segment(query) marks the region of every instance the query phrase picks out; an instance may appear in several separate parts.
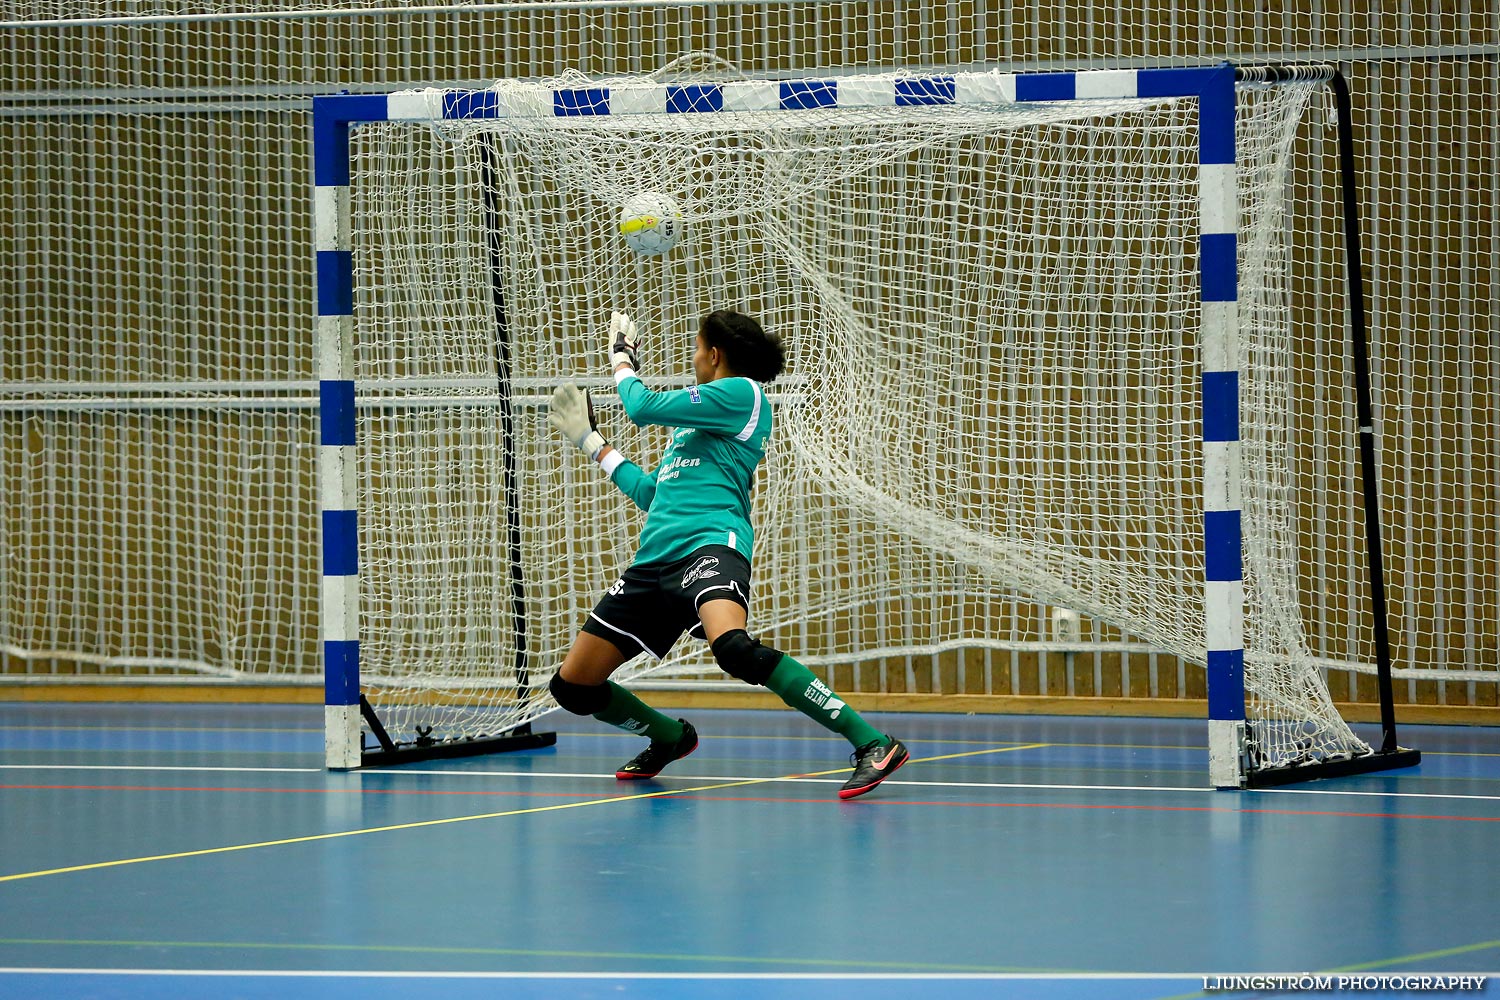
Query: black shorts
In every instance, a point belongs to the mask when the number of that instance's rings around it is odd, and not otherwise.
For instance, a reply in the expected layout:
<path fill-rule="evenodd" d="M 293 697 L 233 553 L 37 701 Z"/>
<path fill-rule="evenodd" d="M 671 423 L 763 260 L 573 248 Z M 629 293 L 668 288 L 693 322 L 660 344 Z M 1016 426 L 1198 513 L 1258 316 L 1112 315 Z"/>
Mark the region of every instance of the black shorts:
<path fill-rule="evenodd" d="M 731 547 L 713 545 L 700 548 L 684 559 L 675 562 L 629 567 L 621 578 L 607 590 L 583 624 L 582 630 L 610 641 L 629 658 L 644 650 L 658 659 L 664 658 L 683 632 L 703 639 L 703 631 L 697 608 L 706 601 L 728 598 L 748 610 L 750 567 L 744 556 Z"/>

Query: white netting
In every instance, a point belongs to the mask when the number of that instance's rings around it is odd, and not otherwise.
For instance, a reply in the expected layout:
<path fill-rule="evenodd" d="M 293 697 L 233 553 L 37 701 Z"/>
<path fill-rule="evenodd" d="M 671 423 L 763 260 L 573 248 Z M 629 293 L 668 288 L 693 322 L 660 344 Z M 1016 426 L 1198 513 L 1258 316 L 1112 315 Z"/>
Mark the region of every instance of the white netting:
<path fill-rule="evenodd" d="M 648 332 L 647 381 L 662 385 L 685 382 L 696 319 L 712 307 L 741 307 L 789 341 L 789 373 L 774 390 L 777 426 L 755 500 L 758 530 L 752 627 L 808 663 L 880 664 L 890 656 L 1014 643 L 1009 608 L 1024 600 L 1073 609 L 1189 662 L 1205 658 L 1198 381 L 1196 101 L 1131 101 L 978 108 L 959 107 L 487 120 L 434 126 L 362 125 L 354 135 L 358 379 L 383 395 L 379 418 L 363 420 L 364 665 L 396 730 L 452 722 L 452 706 L 433 707 L 433 688 L 494 686 L 501 712 L 514 706 L 510 509 L 517 513 L 532 682 L 553 671 L 588 607 L 629 558 L 638 519 L 630 505 L 545 426 L 541 404 L 557 379 L 603 382 L 602 322 L 611 307 L 628 308 Z M 1256 737 L 1268 763 L 1362 748 L 1333 709 L 1303 637 L 1288 438 L 1294 433 L 1286 197 L 1289 151 L 1313 86 L 1267 89 L 1247 98 L 1239 158 L 1247 173 L 1242 262 L 1247 333 L 1246 510 L 1248 683 L 1258 710 Z M 619 204 L 645 189 L 668 192 L 684 209 L 689 235 L 664 259 L 634 255 L 613 230 Z M 494 296 L 503 298 L 512 371 L 517 488 L 508 494 L 496 391 Z M 606 432 L 649 469 L 661 444 L 605 412 Z M 701 648 L 682 648 L 669 669 L 717 673 Z M 481 698 L 463 727 L 502 728 Z M 469 403 L 422 406 L 423 394 L 471 394 Z M 490 268 L 486 233 L 492 233 L 503 264 Z"/>
<path fill-rule="evenodd" d="M 306 196 L 301 179 L 282 175 L 250 196 L 244 176 L 200 164 L 294 142 L 303 129 L 284 111 L 240 120 L 169 115 L 14 117 L 0 122 L 0 141 L 7 149 L 0 188 L 0 222 L 8 252 L 0 300 L 0 582 L 0 651 L 7 671 L 31 676 L 266 678 L 317 661 L 315 453 L 316 393 L 303 379 L 312 357 L 305 303 L 286 289 L 295 262 L 307 257 L 306 241 L 272 209 Z M 172 273 L 170 293 L 155 283 Z"/>
<path fill-rule="evenodd" d="M 312 359 L 311 95 L 538 78 L 574 66 L 594 75 L 671 71 L 672 77 L 821 77 L 902 67 L 1027 70 L 1338 61 L 1352 88 L 1370 294 L 1374 401 L 1397 701 L 1479 710 L 1495 704 L 1500 665 L 1500 335 L 1500 186 L 1500 71 L 1493 5 L 1421 5 L 1334 0 L 1309 7 L 1151 0 L 1031 0 L 1001 8 L 959 0 L 855 6 L 838 0 L 751 0 L 727 6 L 660 1 L 422 5 L 367 1 L 1 0 L 0 232 L 10 253 L 0 286 L 0 458 L 8 486 L 0 497 L 0 648 L 6 682 L 207 676 L 317 686 L 316 371 Z M 1042 603 L 978 597 L 962 572 L 903 541 L 883 555 L 931 576 L 952 570 L 942 601 L 913 596 L 881 608 L 877 621 L 939 622 L 945 635 L 983 621 L 983 645 L 935 640 L 849 664 L 822 660 L 838 688 L 866 692 L 1153 698 L 1153 708 L 1203 695 L 1202 671 L 1085 619 L 1077 642 L 1057 641 Z M 1366 622 L 1357 467 L 1342 449 L 1351 431 L 1341 402 L 1324 398 L 1348 379 L 1338 257 L 1294 247 L 1290 345 L 1300 370 L 1329 375 L 1295 380 L 1293 411 L 1307 415 L 1289 441 L 1304 631 L 1337 699 L 1373 703 L 1373 643 Z M 1325 117 L 1312 115 L 1293 155 L 1289 233 L 1307 233 L 1333 217 Z M 836 614 L 781 628 L 792 649 L 838 648 Z M 258 476 L 273 499 L 262 517 L 221 502 Z M 220 452 L 216 427 L 232 411 L 243 443 Z M 151 421 L 119 408 L 158 398 Z M 850 572 L 878 587 L 884 571 L 853 564 Z M 200 514 L 229 505 L 246 526 Z M 113 552 L 150 562 L 126 572 Z"/>

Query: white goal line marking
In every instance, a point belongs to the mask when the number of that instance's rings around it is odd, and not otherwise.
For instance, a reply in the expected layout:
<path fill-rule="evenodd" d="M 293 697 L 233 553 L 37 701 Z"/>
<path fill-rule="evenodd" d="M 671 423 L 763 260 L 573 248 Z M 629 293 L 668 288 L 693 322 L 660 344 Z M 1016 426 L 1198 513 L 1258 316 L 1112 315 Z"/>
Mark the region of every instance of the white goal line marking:
<path fill-rule="evenodd" d="M 1145 786 L 1002 782 L 976 782 L 891 779 L 882 782 L 883 787 L 899 786 L 917 788 L 968 788 L 1012 790 L 1171 793 L 1205 794 L 1221 791 L 1207 786 Z M 1273 787 L 1241 790 L 1245 794 L 1267 795 L 1288 794 L 1331 796 L 1488 801 L 1500 801 L 1500 795 L 1406 792 Z M 386 770 L 382 769 L 365 772 L 384 774 L 466 775 L 527 778 L 563 777 L 585 779 L 610 777 L 606 774 L 582 772 L 545 772 L 471 771 L 457 772 L 421 769 Z M 659 782 L 680 781 L 756 781 L 765 783 L 830 782 L 830 778 L 788 776 L 774 778 L 724 775 L 658 775 L 654 780 Z M 923 758 L 913 758 L 912 763 L 920 763 Z"/>
<path fill-rule="evenodd" d="M 919 788 L 972 788 L 1006 790 L 1162 793 L 1205 794 L 1219 791 L 1206 786 L 1162 786 L 902 780 L 891 778 L 883 785 Z M 2 764 L 0 771 L 122 771 L 260 773 L 324 773 L 324 768 L 220 767 L 129 765 L 68 765 Z M 1427 800 L 1500 801 L 1500 795 L 1274 787 L 1242 790 L 1245 794 L 1266 795 L 1283 794 Z M 389 769 L 360 769 L 349 774 L 412 775 L 458 777 L 495 777 L 525 779 L 550 779 L 616 780 L 604 772 L 543 772 L 493 770 Z M 660 782 L 738 781 L 768 783 L 827 783 L 835 779 L 824 777 L 781 776 L 777 777 L 722 775 L 659 775 L 654 780 Z"/>
<path fill-rule="evenodd" d="M 315 978 L 422 979 L 581 980 L 780 980 L 795 981 L 890 980 L 939 981 L 950 980 L 1011 981 L 1042 980 L 1197 980 L 1203 977 L 1196 973 L 857 973 L 796 973 L 751 972 L 741 973 L 640 972 L 524 972 L 502 971 L 447 971 L 227 970 L 204 970 L 105 968 L 0 968 L 0 975 L 97 975 Z"/>

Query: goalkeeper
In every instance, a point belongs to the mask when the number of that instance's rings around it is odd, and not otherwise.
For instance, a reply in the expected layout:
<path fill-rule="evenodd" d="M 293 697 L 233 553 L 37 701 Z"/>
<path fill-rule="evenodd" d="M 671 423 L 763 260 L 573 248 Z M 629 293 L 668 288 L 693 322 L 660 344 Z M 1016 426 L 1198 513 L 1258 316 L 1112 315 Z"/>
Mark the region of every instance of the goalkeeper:
<path fill-rule="evenodd" d="M 549 687 L 560 707 L 649 738 L 649 746 L 615 773 L 618 779 L 648 779 L 697 748 L 697 732 L 688 721 L 669 719 L 608 678 L 620 665 L 642 651 L 661 659 L 684 632 L 707 641 L 720 668 L 736 678 L 771 689 L 786 703 L 852 743 L 854 772 L 838 793 L 843 799 L 869 792 L 910 758 L 904 744 L 876 730 L 797 660 L 758 641 L 746 632 L 753 533 L 749 520 L 751 483 L 772 427 L 771 407 L 763 387 L 781 373 L 785 360 L 781 342 L 748 316 L 722 309 L 702 318 L 692 359 L 697 385 L 670 391 L 649 391 L 636 374 L 640 335 L 628 315 L 613 313 L 610 326 L 610 358 L 625 413 L 638 426 L 654 424 L 672 427 L 671 438 L 658 467 L 649 475 L 612 448 L 598 431 L 587 393 L 570 384 L 558 387 L 550 400 L 549 421 L 601 466 L 614 484 L 647 513 L 634 560 L 594 607 Z"/>

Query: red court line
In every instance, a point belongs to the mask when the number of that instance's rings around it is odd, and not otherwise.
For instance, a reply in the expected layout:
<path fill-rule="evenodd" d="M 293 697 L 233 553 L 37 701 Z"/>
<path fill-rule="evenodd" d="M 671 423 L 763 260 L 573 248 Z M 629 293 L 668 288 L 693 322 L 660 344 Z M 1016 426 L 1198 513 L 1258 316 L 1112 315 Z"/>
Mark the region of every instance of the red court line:
<path fill-rule="evenodd" d="M 447 796 L 603 798 L 607 796 L 582 792 L 506 791 L 465 791 L 385 789 L 294 788 L 137 785 L 18 784 L 0 784 L 0 790 L 87 790 L 91 791 L 244 793 L 356 795 Z M 636 794 L 623 792 L 617 797 L 632 798 Z"/>
<path fill-rule="evenodd" d="M 1472 822 L 1500 822 L 1500 816 L 1473 816 L 1260 808 L 1231 809 L 1208 806 L 1187 806 L 1135 804 L 979 802 L 938 801 L 883 798 L 854 803 L 830 797 L 802 798 L 775 796 L 728 796 L 686 792 L 675 795 L 669 792 L 664 797 L 711 801 L 836 805 L 854 808 L 913 806 L 928 807 L 1099 810 L 1273 815 Z M 401 789 L 359 789 L 121 785 L 0 784 L 0 790 L 87 790 L 91 791 L 306 794 L 423 796 L 613 798 L 637 798 L 640 792 L 633 790 L 614 796 L 604 796 L 579 792 L 511 791 L 460 791 Z"/>

